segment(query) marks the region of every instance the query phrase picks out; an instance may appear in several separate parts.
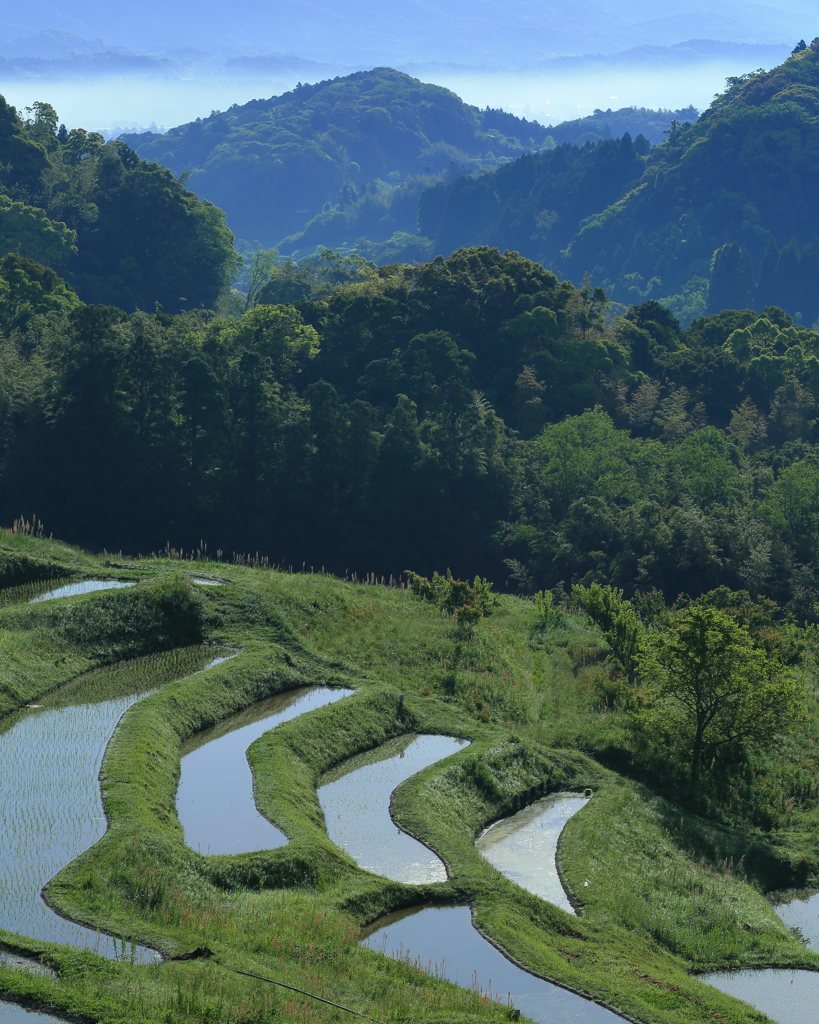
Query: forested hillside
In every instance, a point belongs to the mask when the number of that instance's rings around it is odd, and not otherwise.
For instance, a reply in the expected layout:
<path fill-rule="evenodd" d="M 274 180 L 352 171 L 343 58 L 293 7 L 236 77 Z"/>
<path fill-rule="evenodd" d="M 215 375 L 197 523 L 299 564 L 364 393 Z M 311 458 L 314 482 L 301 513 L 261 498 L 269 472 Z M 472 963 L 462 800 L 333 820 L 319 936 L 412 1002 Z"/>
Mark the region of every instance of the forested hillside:
<path fill-rule="evenodd" d="M 60 273 L 85 302 L 115 304 L 127 310 L 164 308 L 170 311 L 213 306 L 232 276 L 234 265 L 233 240 L 220 210 L 190 193 L 167 169 L 141 160 L 123 142 L 106 143 L 100 135 L 77 129 L 67 132 L 49 103 L 36 103 L 24 119 L 0 96 L 0 251 L 42 263 Z"/>
<path fill-rule="evenodd" d="M 520 256 L 482 247 L 417 266 L 372 267 L 352 260 L 345 284 L 323 286 L 294 306 L 259 304 L 237 318 L 124 312 L 108 306 L 22 310 L 6 329 L 0 352 L 3 376 L 1 516 L 36 513 L 61 534 L 113 549 L 210 544 L 210 549 L 258 551 L 283 564 L 313 564 L 337 571 L 397 573 L 408 567 L 485 573 L 500 584 L 529 589 L 600 581 L 634 592 L 662 591 L 669 600 L 721 586 L 769 596 L 800 619 L 817 617 L 819 333 L 794 325 L 782 310 L 727 312 L 697 320 L 685 331 L 663 307 L 649 301 L 610 321 L 603 291 L 575 287 Z M 6 277 L 34 272 L 7 260 Z M 63 285 L 49 278 L 49 294 L 62 294 Z"/>
<path fill-rule="evenodd" d="M 698 110 L 692 106 L 675 110 L 628 107 L 617 109 L 596 109 L 592 114 L 549 127 L 549 135 L 555 144 L 569 143 L 575 145 L 583 145 L 587 142 L 598 142 L 605 139 L 620 138 L 627 133 L 633 138 L 642 134 L 652 145 L 664 142 L 672 122 L 693 123 L 698 118 Z"/>
<path fill-rule="evenodd" d="M 494 166 L 501 157 L 518 155 L 523 149 L 546 139 L 546 128 L 499 111 L 481 111 L 464 103 L 450 90 L 424 83 L 386 67 L 301 87 L 284 95 L 235 106 L 160 135 L 131 135 L 122 138 L 143 157 L 161 162 L 178 174 L 189 170 L 191 187 L 226 211 L 231 228 L 238 237 L 273 246 L 314 220 L 301 244 L 333 244 L 344 238 L 362 235 L 381 241 L 397 230 L 414 232 L 417 194 L 454 164 L 460 171 Z"/>
<path fill-rule="evenodd" d="M 418 227 L 438 252 L 479 242 L 514 248 L 579 283 L 586 273 L 616 301 L 626 303 L 674 297 L 673 307 L 689 315 L 743 306 L 762 311 L 766 305 L 777 304 L 809 325 L 819 316 L 816 151 L 819 144 L 819 39 L 808 46 L 802 43 L 781 67 L 728 80 L 728 88 L 694 124 L 674 123 L 665 143 L 651 150 L 638 138 L 552 152 L 527 156 L 488 175 L 460 179 L 421 195 Z M 726 245 L 730 248 L 713 264 L 712 296 L 707 295 L 714 251 Z"/>

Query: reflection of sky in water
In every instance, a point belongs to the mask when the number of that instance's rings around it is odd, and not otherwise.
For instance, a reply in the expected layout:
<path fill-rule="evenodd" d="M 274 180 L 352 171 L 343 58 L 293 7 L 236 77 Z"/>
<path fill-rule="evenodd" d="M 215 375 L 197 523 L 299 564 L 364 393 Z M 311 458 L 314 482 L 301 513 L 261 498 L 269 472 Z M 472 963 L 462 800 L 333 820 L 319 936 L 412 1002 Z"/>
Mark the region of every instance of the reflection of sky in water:
<path fill-rule="evenodd" d="M 100 838 L 107 828 L 100 796 L 98 775 L 105 748 L 122 714 L 145 694 L 125 695 L 109 701 L 17 713 L 0 737 L 0 758 L 3 768 L 0 790 L 0 817 L 4 833 L 0 851 L 0 928 L 42 940 L 95 949 L 107 956 L 116 956 L 115 939 L 67 920 L 54 913 L 40 897 L 40 890 L 65 866 Z"/>
<path fill-rule="evenodd" d="M 102 837 L 107 827 L 102 804 L 98 777 L 105 749 L 123 713 L 158 684 L 213 662 L 210 650 L 200 648 L 180 653 L 176 661 L 171 654 L 157 655 L 129 665 L 88 673 L 42 699 L 45 706 L 31 706 L 5 718 L 0 724 L 0 821 L 4 837 L 0 845 L 0 928 L 37 939 L 96 950 L 109 957 L 134 954 L 139 958 L 154 960 L 154 952 L 138 946 L 133 948 L 105 934 L 60 917 L 40 897 L 41 890 L 60 870 Z"/>
<path fill-rule="evenodd" d="M 796 971 L 788 969 L 765 969 L 702 975 L 698 977 L 726 993 L 743 1000 L 781 1024 L 816 1024 L 819 1018 L 819 973 L 811 971 Z"/>
<path fill-rule="evenodd" d="M 819 892 L 806 890 L 789 892 L 781 895 L 787 901 L 775 902 L 774 909 L 786 925 L 790 928 L 798 928 L 809 948 L 819 953 Z"/>
<path fill-rule="evenodd" d="M 542 1024 L 615 1024 L 623 1019 L 611 1011 L 519 968 L 474 929 L 468 907 L 426 907 L 397 913 L 384 918 L 367 930 L 362 944 L 392 957 L 413 963 L 421 969 L 469 988 L 476 988 L 505 1004 L 510 1003 L 531 1019 Z"/>
<path fill-rule="evenodd" d="M 500 872 L 526 890 L 562 908 L 570 913 L 574 913 L 559 877 L 555 861 L 558 839 L 568 819 L 588 802 L 588 798 L 575 794 L 553 794 L 539 800 L 512 816 L 494 824 L 481 835 L 476 843 L 476 848 Z"/>
<path fill-rule="evenodd" d="M 34 603 L 92 592 L 123 588 L 133 586 L 133 583 L 108 580 L 83 580 L 51 590 L 32 599 L 29 603 Z"/>
<path fill-rule="evenodd" d="M 322 777 L 319 783 L 318 797 L 324 814 L 327 831 L 331 839 L 351 856 L 361 868 L 400 882 L 419 884 L 446 880 L 446 869 L 438 857 L 424 845 L 401 831 L 389 815 L 390 795 L 400 783 L 430 765 L 462 749 L 468 742 L 444 736 L 419 735 L 401 737 L 365 754 L 350 759 Z"/>
<path fill-rule="evenodd" d="M 191 738 L 182 748 L 181 774 L 177 795 L 177 811 L 188 845 L 204 854 L 229 854 L 275 848 L 287 844 L 288 838 L 257 811 L 253 796 L 253 780 L 246 754 L 251 743 L 273 727 L 311 710 L 338 700 L 352 692 L 346 689 L 302 688 L 262 701 Z"/>
<path fill-rule="evenodd" d="M 700 979 L 714 985 L 722 991 L 742 999 L 781 1024 L 819 1024 L 819 972 L 785 969 L 765 969 L 703 975 Z M 789 928 L 798 928 L 809 948 L 819 952 L 819 891 L 797 890 L 779 894 L 773 908 Z"/>
<path fill-rule="evenodd" d="M 54 1015 L 26 1009 L 11 1003 L 0 1001 L 0 1024 L 53 1024 L 62 1020 Z"/>

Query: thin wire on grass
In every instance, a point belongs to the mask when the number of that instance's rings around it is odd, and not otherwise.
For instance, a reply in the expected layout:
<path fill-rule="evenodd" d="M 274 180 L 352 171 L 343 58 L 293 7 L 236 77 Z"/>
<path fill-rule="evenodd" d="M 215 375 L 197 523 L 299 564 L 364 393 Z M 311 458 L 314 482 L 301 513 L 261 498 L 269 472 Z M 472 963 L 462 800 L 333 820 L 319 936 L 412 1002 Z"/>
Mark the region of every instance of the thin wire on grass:
<path fill-rule="evenodd" d="M 229 970 L 237 974 L 249 977 L 281 987 L 298 993 L 340 1009 L 367 1020 L 372 1021 L 376 1024 L 384 1024 L 384 1022 L 324 998 L 291 985 L 250 972 L 239 970 L 234 968 L 226 967 L 225 969 Z"/>

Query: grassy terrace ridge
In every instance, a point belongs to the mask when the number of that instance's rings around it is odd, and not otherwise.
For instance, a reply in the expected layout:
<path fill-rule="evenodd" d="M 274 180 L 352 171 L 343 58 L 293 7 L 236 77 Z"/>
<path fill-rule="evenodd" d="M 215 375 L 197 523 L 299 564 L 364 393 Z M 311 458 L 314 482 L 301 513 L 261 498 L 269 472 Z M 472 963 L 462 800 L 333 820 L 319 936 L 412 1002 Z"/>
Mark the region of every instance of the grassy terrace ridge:
<path fill-rule="evenodd" d="M 41 956 L 61 973 L 57 981 L 0 966 L 0 992 L 91 1021 L 147 1024 L 349 1020 L 348 1013 L 231 972 L 232 967 L 272 977 L 386 1022 L 497 1022 L 506 1012 L 471 992 L 358 946 L 359 929 L 384 913 L 423 902 L 470 903 L 477 928 L 525 967 L 646 1024 L 758 1023 L 768 1018 L 697 980 L 691 973 L 715 967 L 790 965 L 819 969 L 819 961 L 782 925 L 761 890 L 819 873 L 819 856 L 811 812 L 776 834 L 701 819 L 664 799 L 642 782 L 619 775 L 589 754 L 620 748 L 626 727 L 593 684 L 602 647 L 582 618 L 566 614 L 547 630 L 538 626 L 532 602 L 506 596 L 457 651 L 452 621 L 405 590 L 236 565 L 158 560 L 130 569 L 52 541 L 11 533 L 0 535 L 0 578 L 21 595 L 0 608 L 0 714 L 5 715 L 96 668 L 203 643 L 237 651 L 233 659 L 187 676 L 170 670 L 159 690 L 127 711 L 106 752 L 101 778 L 110 831 L 52 881 L 48 897 L 63 912 L 93 926 L 126 933 L 174 958 L 206 946 L 214 956 L 138 967 L 0 932 L 0 944 Z M 186 737 L 261 699 L 306 684 L 349 687 L 354 695 L 293 720 L 262 736 L 249 750 L 258 807 L 291 838 L 288 846 L 260 853 L 207 857 L 186 848 L 175 810 L 180 745 Z M 407 886 L 361 871 L 326 835 L 314 785 L 319 774 L 341 760 L 409 732 L 441 733 L 470 739 L 470 746 L 408 780 L 393 794 L 393 816 L 446 860 L 450 880 L 424 886 Z M 587 787 L 595 796 L 565 830 L 560 847 L 561 871 L 582 914 L 574 918 L 503 879 L 473 848 L 478 831 L 513 810 L 523 795 Z M 118 578 L 136 587 L 24 605 L 30 582 L 67 578 Z M 226 581 L 222 587 L 194 587 L 189 578 L 200 573 Z"/>

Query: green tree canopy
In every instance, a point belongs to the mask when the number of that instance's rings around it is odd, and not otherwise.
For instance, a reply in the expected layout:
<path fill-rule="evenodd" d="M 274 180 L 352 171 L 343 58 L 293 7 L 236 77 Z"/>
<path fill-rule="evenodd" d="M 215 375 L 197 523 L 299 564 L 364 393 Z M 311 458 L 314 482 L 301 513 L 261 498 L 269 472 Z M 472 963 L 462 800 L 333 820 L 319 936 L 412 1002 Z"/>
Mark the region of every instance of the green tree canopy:
<path fill-rule="evenodd" d="M 639 673 L 647 686 L 635 715 L 640 725 L 647 731 L 651 742 L 671 747 L 686 764 L 690 786 L 694 791 L 704 773 L 718 764 L 725 765 L 730 758 L 743 759 L 750 747 L 772 745 L 779 730 L 802 711 L 804 695 L 792 676 L 755 644 L 746 628 L 720 609 L 695 605 L 680 613 L 669 628 L 653 635 L 642 659 Z"/>

